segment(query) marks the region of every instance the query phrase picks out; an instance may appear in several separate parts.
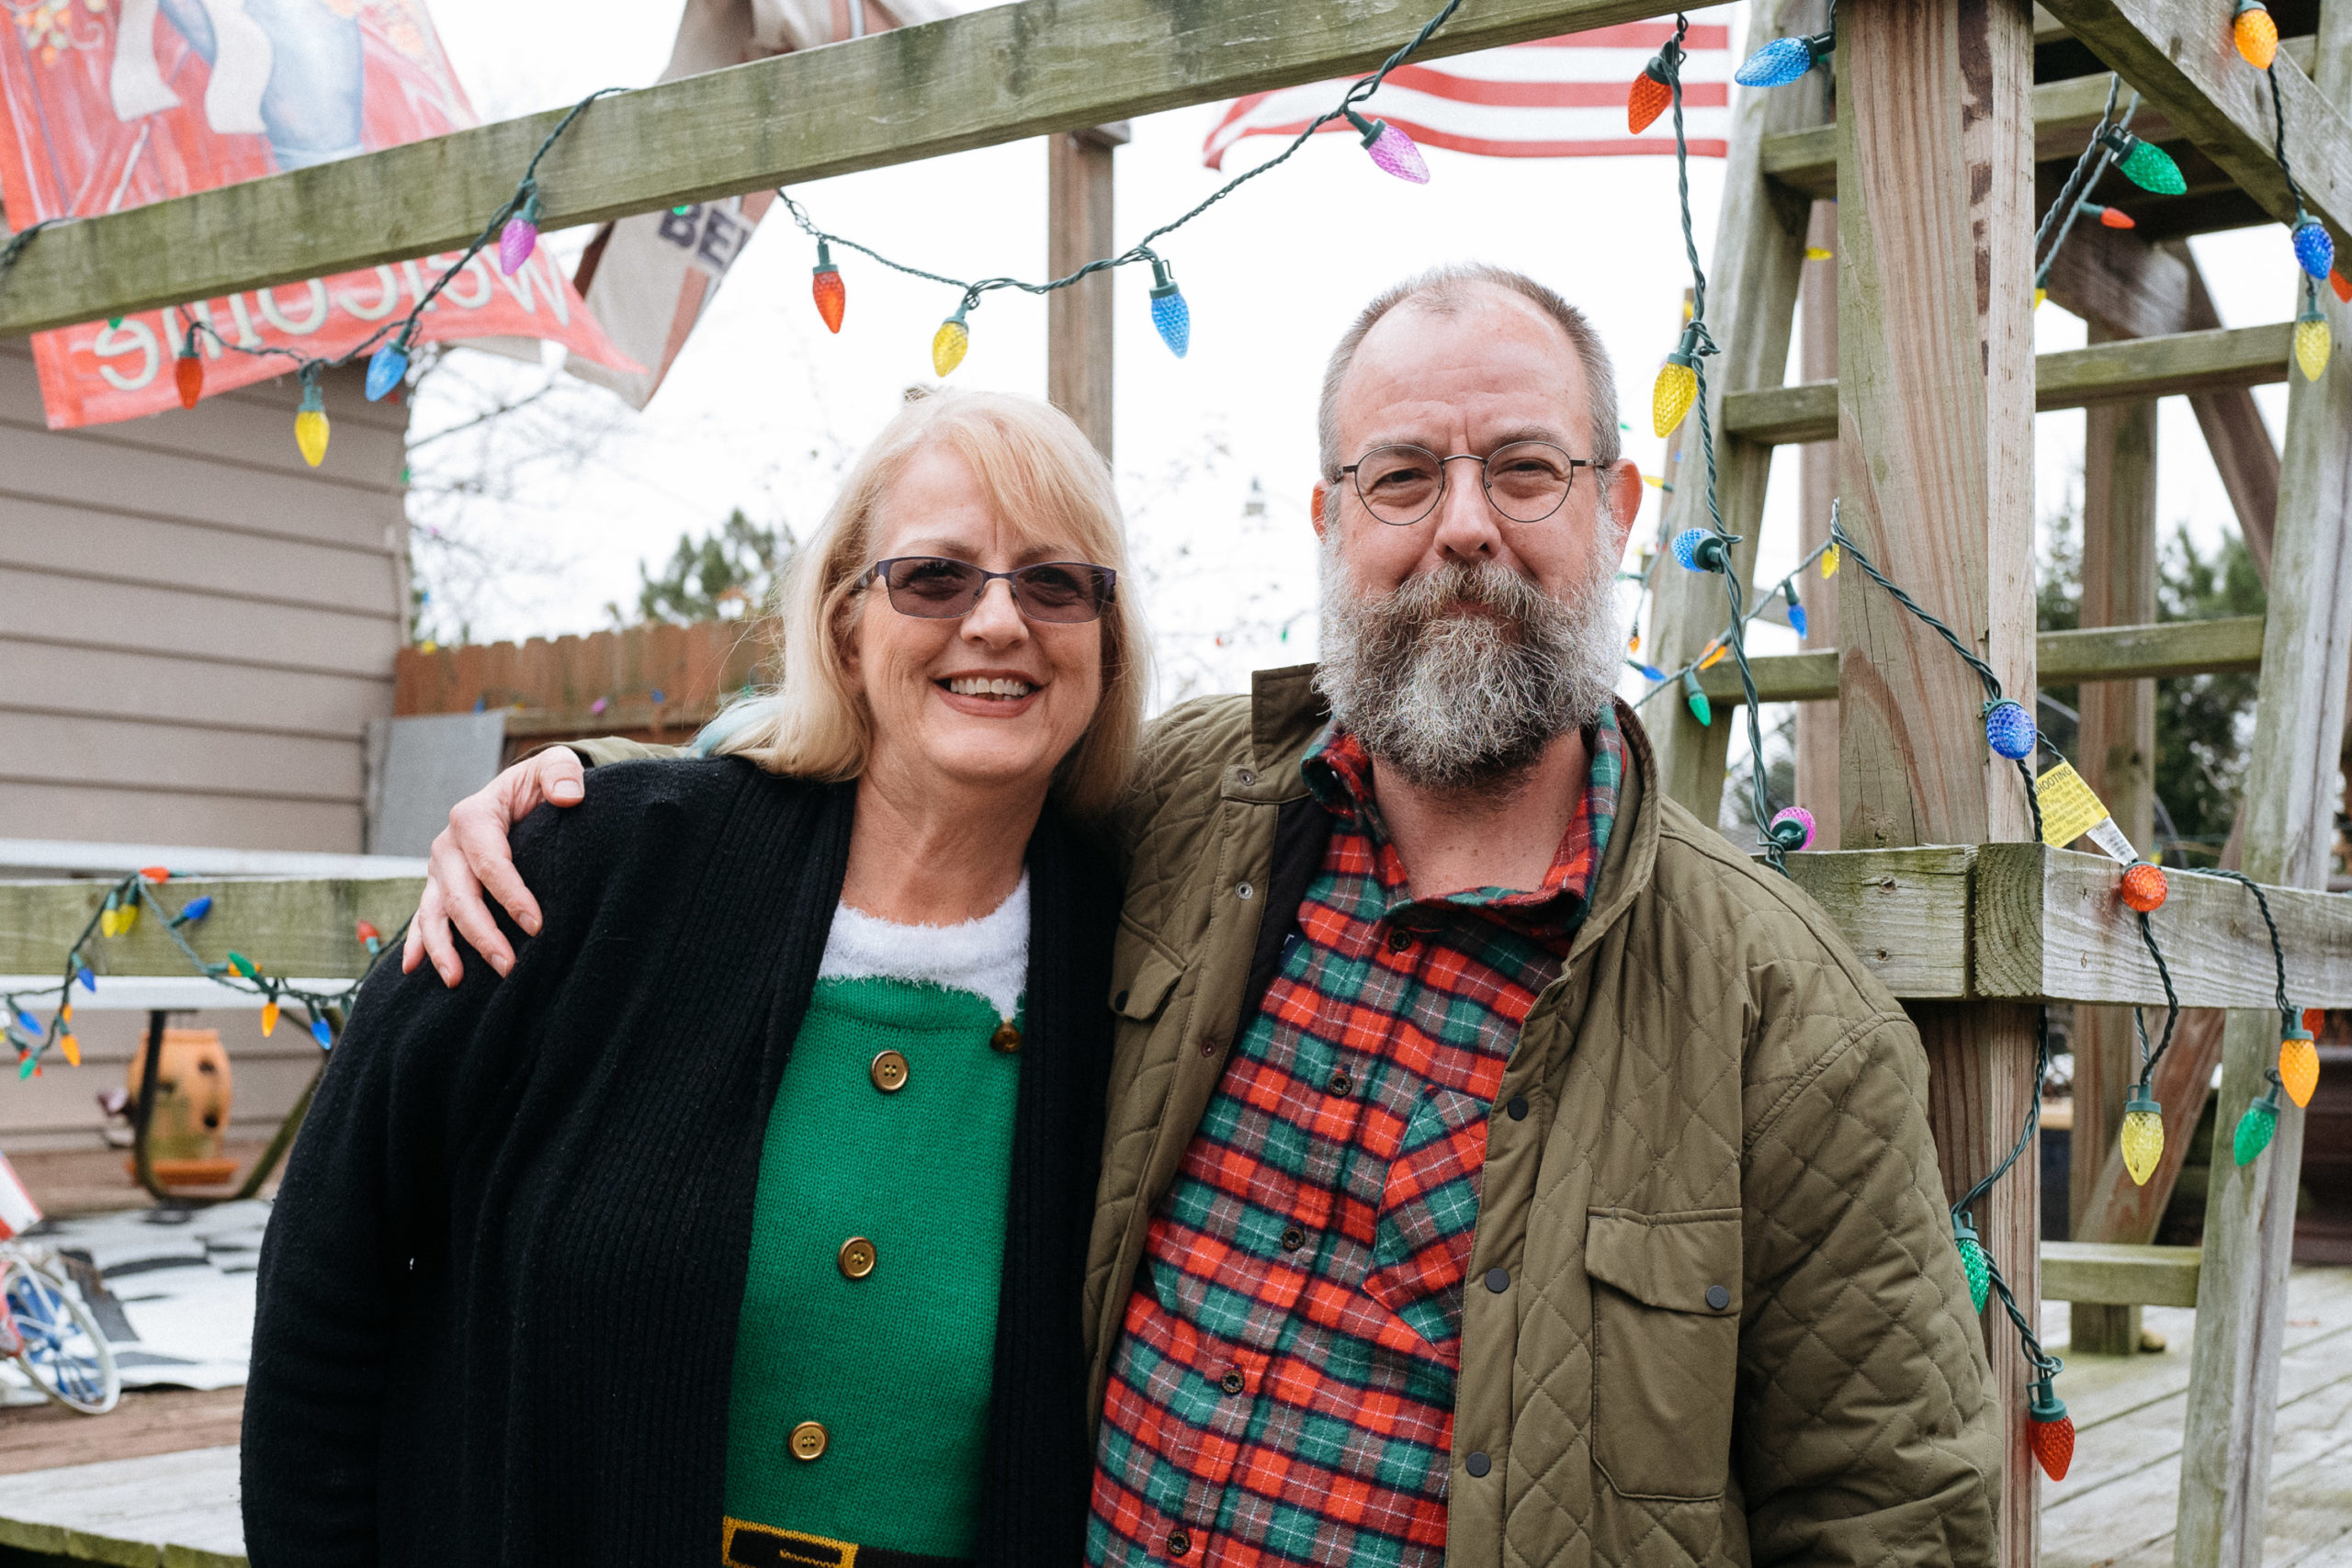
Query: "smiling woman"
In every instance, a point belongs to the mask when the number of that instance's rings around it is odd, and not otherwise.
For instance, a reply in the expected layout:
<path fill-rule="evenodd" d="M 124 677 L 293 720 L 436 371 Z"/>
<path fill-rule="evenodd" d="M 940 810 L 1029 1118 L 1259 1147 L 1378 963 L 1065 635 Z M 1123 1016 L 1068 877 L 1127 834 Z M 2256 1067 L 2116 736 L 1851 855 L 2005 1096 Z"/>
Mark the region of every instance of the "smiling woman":
<path fill-rule="evenodd" d="M 243 1450 L 247 1540 L 254 1563 L 708 1561 L 750 1565 L 833 1557 L 894 1568 L 1080 1561 L 1089 1472 L 1079 1303 L 1109 1055 L 1108 976 L 1116 885 L 1084 829 L 1124 789 L 1146 694 L 1145 634 L 1119 587 L 1125 541 L 1106 465 L 1062 413 L 1017 397 L 958 392 L 910 404 L 865 453 L 790 582 L 775 623 L 784 678 L 777 691 L 736 713 L 711 757 L 600 768 L 580 806 L 522 825 L 515 867 L 541 895 L 541 917 L 496 964 L 469 960 L 453 990 L 428 968 L 369 983 L 300 1135 L 265 1249 Z"/>
<path fill-rule="evenodd" d="M 886 711 L 933 735 L 922 706 L 891 687 L 895 678 L 932 683 L 961 677 L 1032 681 L 1048 659 L 1100 649 L 1089 691 L 1062 693 L 1052 715 L 1020 738 L 967 737 L 978 755 L 1050 743 L 1075 711 L 1091 710 L 1093 718 L 1055 774 L 1056 794 L 1074 815 L 1094 818 L 1110 807 L 1123 787 L 1148 694 L 1150 645 L 1138 608 L 1114 588 L 1125 562 L 1124 532 L 1108 468 L 1065 416 L 1031 400 L 985 392 L 945 392 L 910 402 L 862 456 L 811 547 L 797 558 L 776 623 L 780 686 L 719 723 L 716 753 L 746 755 L 778 772 L 831 779 L 865 774 Z M 982 580 L 977 606 L 932 626 L 933 608 L 910 607 L 932 595 L 943 565 L 893 558 L 942 557 L 953 576 L 953 563 L 1001 571 L 1052 565 L 1075 578 L 1099 569 L 1100 584 L 1072 589 L 1096 608 L 1085 629 L 1035 604 L 1043 588 Z M 1017 657 L 1000 646 L 1018 618 L 1037 634 Z M 956 710 L 985 717 L 998 710 L 967 705 Z M 906 566 L 905 573 L 876 574 L 883 564 Z"/>

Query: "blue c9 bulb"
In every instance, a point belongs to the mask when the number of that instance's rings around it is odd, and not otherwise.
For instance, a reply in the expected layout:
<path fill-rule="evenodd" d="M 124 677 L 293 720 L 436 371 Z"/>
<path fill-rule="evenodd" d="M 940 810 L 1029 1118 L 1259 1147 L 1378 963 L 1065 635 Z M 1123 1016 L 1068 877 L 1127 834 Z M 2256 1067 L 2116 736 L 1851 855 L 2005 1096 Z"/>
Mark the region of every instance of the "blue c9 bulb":
<path fill-rule="evenodd" d="M 2292 244 L 2300 265 L 2312 278 L 2326 281 L 2334 264 L 2334 246 L 2332 239 L 2324 226 L 2315 220 L 2304 215 L 2300 217 L 2291 232 Z"/>
<path fill-rule="evenodd" d="M 1720 538 L 1707 529 L 1693 527 L 1677 534 L 1670 544 L 1677 561 L 1686 570 L 1695 571 L 1724 570 L 1724 547 Z"/>
<path fill-rule="evenodd" d="M 1155 325 L 1164 343 L 1181 359 L 1188 353 L 1191 321 L 1188 305 L 1164 260 L 1155 255 L 1152 259 L 1155 284 L 1150 292 L 1150 310 Z"/>
<path fill-rule="evenodd" d="M 2012 699 L 2004 698 L 1987 706 L 1984 715 L 1984 726 L 1988 743 L 1997 754 L 2013 761 L 2024 760 L 2033 752 L 2036 739 L 2036 729 L 2032 719 L 2021 704 Z"/>
<path fill-rule="evenodd" d="M 409 365 L 408 354 L 396 339 L 380 345 L 370 357 L 366 373 L 365 394 L 368 401 L 379 401 L 402 381 Z"/>
<path fill-rule="evenodd" d="M 1742 85 L 1756 87 L 1773 87 L 1795 81 L 1808 73 L 1833 48 L 1832 35 L 1825 33 L 1812 36 L 1788 36 L 1774 39 L 1752 54 L 1736 72 L 1734 79 Z"/>

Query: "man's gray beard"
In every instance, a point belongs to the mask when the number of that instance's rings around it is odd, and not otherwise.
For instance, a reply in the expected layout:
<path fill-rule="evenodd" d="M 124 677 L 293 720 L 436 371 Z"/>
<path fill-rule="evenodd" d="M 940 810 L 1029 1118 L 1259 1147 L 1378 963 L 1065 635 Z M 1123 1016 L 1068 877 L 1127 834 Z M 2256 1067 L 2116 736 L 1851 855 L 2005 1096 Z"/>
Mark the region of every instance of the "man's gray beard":
<path fill-rule="evenodd" d="M 1378 762 L 1423 790 L 1452 791 L 1492 787 L 1531 769 L 1552 739 L 1591 722 L 1612 697 L 1624 639 L 1613 590 L 1615 561 L 1602 558 L 1604 530 L 1597 529 L 1592 565 L 1562 599 L 1498 562 L 1453 563 L 1406 581 L 1383 598 L 1357 592 L 1337 551 L 1335 527 L 1326 533 L 1322 570 L 1320 667 L 1316 681 L 1340 725 L 1357 737 Z"/>

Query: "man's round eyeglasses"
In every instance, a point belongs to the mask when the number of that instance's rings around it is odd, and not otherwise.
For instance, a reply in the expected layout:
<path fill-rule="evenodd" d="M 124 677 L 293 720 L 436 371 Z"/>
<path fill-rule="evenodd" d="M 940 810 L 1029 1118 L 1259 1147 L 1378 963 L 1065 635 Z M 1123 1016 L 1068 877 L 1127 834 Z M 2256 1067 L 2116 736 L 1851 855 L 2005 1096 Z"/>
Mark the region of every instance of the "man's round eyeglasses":
<path fill-rule="evenodd" d="M 1571 457 L 1565 449 L 1548 442 L 1531 440 L 1509 443 L 1482 458 L 1475 454 L 1439 456 L 1417 446 L 1384 446 L 1340 470 L 1351 478 L 1360 500 L 1375 519 L 1400 527 L 1420 522 L 1436 509 L 1444 495 L 1447 466 L 1459 459 L 1481 463 L 1483 489 L 1492 506 L 1507 519 L 1524 524 L 1542 522 L 1565 505 L 1578 468 L 1597 467 L 1593 460 Z"/>
<path fill-rule="evenodd" d="M 860 587 L 880 579 L 895 612 L 922 618 L 960 618 L 974 610 L 991 580 L 1006 580 L 1016 607 L 1032 621 L 1063 624 L 1095 621 L 1114 601 L 1116 572 L 1107 567 L 1083 562 L 1046 562 L 1003 571 L 988 570 L 967 562 L 935 556 L 885 558 L 875 563 L 859 578 Z"/>

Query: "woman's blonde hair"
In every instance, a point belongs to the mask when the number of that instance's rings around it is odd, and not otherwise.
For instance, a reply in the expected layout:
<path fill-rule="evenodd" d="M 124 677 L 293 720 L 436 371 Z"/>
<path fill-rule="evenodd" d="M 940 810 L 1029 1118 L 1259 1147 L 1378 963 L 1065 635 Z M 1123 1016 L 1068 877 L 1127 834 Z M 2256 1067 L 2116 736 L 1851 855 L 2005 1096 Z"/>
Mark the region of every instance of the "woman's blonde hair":
<path fill-rule="evenodd" d="M 715 720 L 696 750 L 746 756 L 775 773 L 842 781 L 864 773 L 873 743 L 871 711 L 851 684 L 841 645 L 873 558 L 874 517 L 887 491 L 916 452 L 932 447 L 957 452 L 978 478 L 998 519 L 1020 543 L 1066 545 L 1122 578 L 1102 619 L 1102 678 L 1100 703 L 1084 734 L 1056 772 L 1055 796 L 1076 816 L 1100 817 L 1115 803 L 1127 783 L 1150 680 L 1148 639 L 1127 578 L 1124 525 L 1108 466 L 1067 416 L 1048 404 L 1019 396 L 982 391 L 946 391 L 913 400 L 884 427 L 854 466 L 818 534 L 794 557 L 769 625 L 780 679 L 775 687 Z"/>

